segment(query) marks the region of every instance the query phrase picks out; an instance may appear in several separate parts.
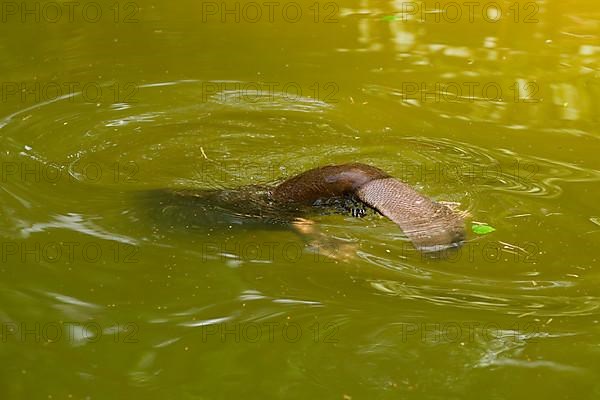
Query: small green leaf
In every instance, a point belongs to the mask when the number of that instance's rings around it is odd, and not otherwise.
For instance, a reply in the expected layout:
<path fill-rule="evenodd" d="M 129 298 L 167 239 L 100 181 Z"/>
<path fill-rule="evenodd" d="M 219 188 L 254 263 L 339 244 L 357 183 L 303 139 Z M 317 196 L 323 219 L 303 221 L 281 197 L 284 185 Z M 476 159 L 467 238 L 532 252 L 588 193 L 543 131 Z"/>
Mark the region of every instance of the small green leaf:
<path fill-rule="evenodd" d="M 383 17 L 383 20 L 386 21 L 391 22 L 389 21 L 394 21 L 396 20 L 396 16 L 394 15 L 388 15 Z"/>
<path fill-rule="evenodd" d="M 482 235 L 490 233 L 496 230 L 496 229 L 488 225 L 484 224 L 473 224 L 472 227 L 472 231 L 477 234 Z"/>

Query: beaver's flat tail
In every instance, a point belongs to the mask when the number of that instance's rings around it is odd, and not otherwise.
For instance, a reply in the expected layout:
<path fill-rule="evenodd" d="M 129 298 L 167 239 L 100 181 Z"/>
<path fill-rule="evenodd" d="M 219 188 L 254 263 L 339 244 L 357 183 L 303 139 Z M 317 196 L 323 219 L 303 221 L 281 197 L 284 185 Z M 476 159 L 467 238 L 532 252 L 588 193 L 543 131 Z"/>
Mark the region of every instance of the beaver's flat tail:
<path fill-rule="evenodd" d="M 275 200 L 285 202 L 311 204 L 318 200 L 351 194 L 393 221 L 400 227 L 417 248 L 426 251 L 433 251 L 460 245 L 465 236 L 463 216 L 444 205 L 440 204 L 421 194 L 408 185 L 392 177 L 381 169 L 365 164 L 354 163 L 348 164 L 326 166 L 309 170 L 285 181 L 273 189 L 272 195 Z"/>
<path fill-rule="evenodd" d="M 394 178 L 385 178 L 370 181 L 360 187 L 356 192 L 357 197 L 397 224 L 417 248 L 424 251 L 435 251 L 459 246 L 465 238 L 464 223 L 462 215 L 441 204 L 435 202 L 416 191 L 408 185 Z"/>

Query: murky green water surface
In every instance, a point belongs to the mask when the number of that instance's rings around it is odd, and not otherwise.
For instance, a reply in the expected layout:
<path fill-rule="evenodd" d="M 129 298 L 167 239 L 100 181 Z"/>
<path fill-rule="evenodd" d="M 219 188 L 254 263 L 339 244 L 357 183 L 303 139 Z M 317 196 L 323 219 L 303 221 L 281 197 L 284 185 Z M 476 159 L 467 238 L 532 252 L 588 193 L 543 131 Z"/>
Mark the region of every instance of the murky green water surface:
<path fill-rule="evenodd" d="M 419 399 L 594 399 L 600 396 L 599 181 L 600 9 L 593 0 L 477 3 L 379 1 L 250 3 L 174 2 L 82 3 L 70 13 L 65 3 L 17 3 L 3 2 L 0 44 L 1 95 L 0 346 L 2 399 L 228 399 L 232 398 Z M 135 195 L 140 191 L 168 187 L 214 188 L 274 182 L 314 166 L 354 161 L 375 164 L 438 200 L 460 203 L 459 209 L 470 211 L 468 243 L 459 251 L 439 260 L 418 254 L 393 223 L 377 216 L 320 215 L 313 218 L 323 244 L 317 248 L 294 231 L 250 226 L 197 227 L 185 217 L 158 223 Z M 488 224 L 497 230 L 484 236 L 471 232 L 472 222 Z"/>

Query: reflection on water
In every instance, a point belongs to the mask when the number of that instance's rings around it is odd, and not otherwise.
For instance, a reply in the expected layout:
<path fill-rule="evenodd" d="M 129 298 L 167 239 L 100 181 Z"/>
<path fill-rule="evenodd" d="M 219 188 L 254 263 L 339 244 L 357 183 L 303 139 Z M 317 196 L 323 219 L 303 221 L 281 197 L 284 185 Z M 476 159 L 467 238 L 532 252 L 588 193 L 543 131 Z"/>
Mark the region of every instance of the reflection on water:
<path fill-rule="evenodd" d="M 338 48 L 340 52 L 359 52 L 381 53 L 380 66 L 373 71 L 375 76 L 384 76 L 391 71 L 401 73 L 394 86 L 369 85 L 363 89 L 368 93 L 398 100 L 402 106 L 422 107 L 425 102 L 433 112 L 447 118 L 494 122 L 521 129 L 540 128 L 553 129 L 545 115 L 552 114 L 559 120 L 597 122 L 598 76 L 600 64 L 600 51 L 597 20 L 590 16 L 566 14 L 561 18 L 554 17 L 556 4 L 494 2 L 465 4 L 454 2 L 436 2 L 393 1 L 386 3 L 363 0 L 359 9 L 342 8 L 342 15 L 356 22 L 355 46 Z M 456 29 L 458 24 L 485 28 L 475 36 L 469 37 Z M 427 71 L 432 67 L 440 69 L 433 80 Z M 527 51 L 527 46 L 535 45 L 535 52 Z M 576 134 L 585 134 L 585 131 L 574 129 Z"/>

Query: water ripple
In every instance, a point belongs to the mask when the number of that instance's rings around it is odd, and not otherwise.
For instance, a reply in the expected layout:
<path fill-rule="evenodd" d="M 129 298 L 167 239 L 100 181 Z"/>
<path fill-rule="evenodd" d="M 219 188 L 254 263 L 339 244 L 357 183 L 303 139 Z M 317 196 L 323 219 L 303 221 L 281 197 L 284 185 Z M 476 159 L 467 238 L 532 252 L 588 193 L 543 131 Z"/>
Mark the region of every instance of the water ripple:
<path fill-rule="evenodd" d="M 508 315 L 514 315 L 518 317 L 529 316 L 548 317 L 598 315 L 600 307 L 600 298 L 593 296 L 572 297 L 568 296 L 540 296 L 517 293 L 506 293 L 506 295 L 495 295 L 486 291 L 478 291 L 460 288 L 450 289 L 443 287 L 427 285 L 411 285 L 389 280 L 372 280 L 370 283 L 373 288 L 386 294 L 400 297 L 404 299 L 420 301 L 446 307 L 450 306 L 460 309 L 473 309 L 494 311 Z"/>

